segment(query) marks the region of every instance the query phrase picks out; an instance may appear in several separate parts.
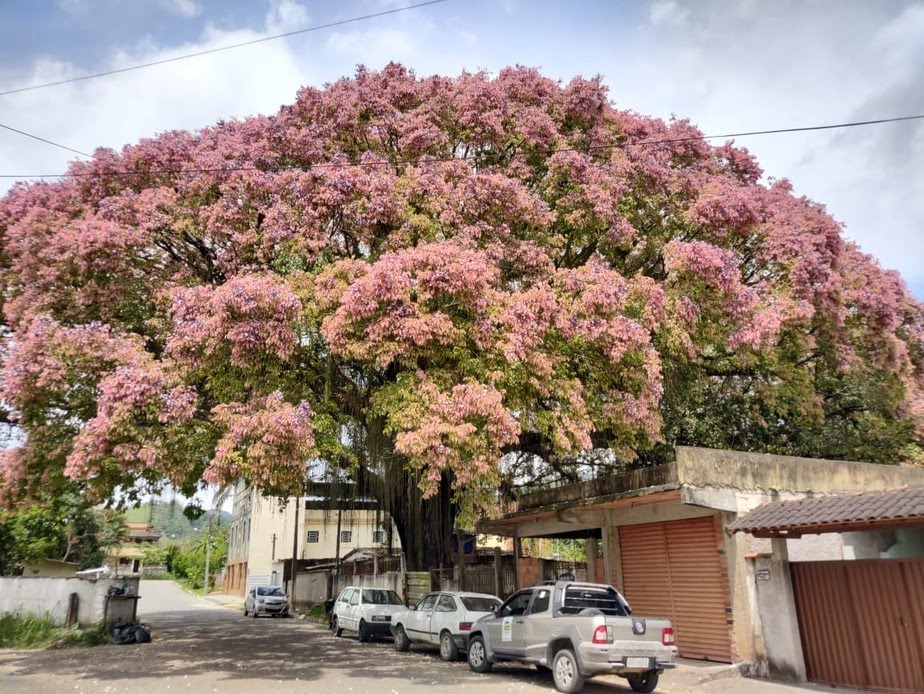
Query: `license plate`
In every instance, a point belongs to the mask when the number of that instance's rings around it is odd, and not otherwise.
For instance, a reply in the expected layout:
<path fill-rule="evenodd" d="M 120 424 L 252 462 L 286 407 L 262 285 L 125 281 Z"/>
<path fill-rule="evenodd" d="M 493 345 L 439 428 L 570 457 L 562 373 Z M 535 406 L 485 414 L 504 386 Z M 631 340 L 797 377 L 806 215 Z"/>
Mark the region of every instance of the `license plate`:
<path fill-rule="evenodd" d="M 645 657 L 626 657 L 626 667 L 631 668 L 649 668 L 650 664 L 650 659 Z"/>

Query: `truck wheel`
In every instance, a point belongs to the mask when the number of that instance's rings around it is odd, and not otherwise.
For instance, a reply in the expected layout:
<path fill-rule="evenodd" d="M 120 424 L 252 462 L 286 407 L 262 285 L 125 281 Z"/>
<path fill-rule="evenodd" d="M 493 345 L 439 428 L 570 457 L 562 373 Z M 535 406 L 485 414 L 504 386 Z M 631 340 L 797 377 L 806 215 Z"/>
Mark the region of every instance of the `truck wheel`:
<path fill-rule="evenodd" d="M 580 673 L 577 661 L 572 650 L 567 648 L 563 648 L 556 653 L 553 659 L 552 667 L 553 681 L 555 686 L 558 691 L 568 694 L 581 691 L 584 685 L 585 679 Z"/>
<path fill-rule="evenodd" d="M 631 675 L 627 677 L 628 682 L 632 690 L 636 692 L 640 692 L 644 694 L 649 694 L 654 691 L 658 684 L 660 672 L 659 670 L 650 670 L 643 673 Z"/>
<path fill-rule="evenodd" d="M 399 652 L 405 652 L 409 650 L 410 645 L 410 641 L 402 625 L 396 625 L 393 636 L 394 646 L 395 650 Z"/>
<path fill-rule="evenodd" d="M 492 668 L 492 664 L 487 655 L 486 649 L 484 645 L 483 639 L 480 635 L 476 635 L 471 638 L 468 647 L 468 663 L 471 670 L 478 673 L 488 673 Z"/>
<path fill-rule="evenodd" d="M 338 638 L 342 636 L 343 630 L 339 625 L 338 617 L 334 616 L 331 622 L 331 631 L 334 636 Z"/>
<path fill-rule="evenodd" d="M 370 638 L 370 634 L 367 625 L 365 621 L 360 621 L 358 629 L 358 640 L 362 643 L 368 642 Z"/>

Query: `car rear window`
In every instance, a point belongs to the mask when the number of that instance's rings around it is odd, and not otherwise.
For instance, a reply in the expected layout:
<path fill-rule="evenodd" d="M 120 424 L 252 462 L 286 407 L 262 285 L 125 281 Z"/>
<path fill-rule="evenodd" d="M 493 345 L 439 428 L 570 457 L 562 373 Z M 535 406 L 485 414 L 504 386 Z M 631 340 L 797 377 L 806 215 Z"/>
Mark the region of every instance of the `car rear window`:
<path fill-rule="evenodd" d="M 476 612 L 492 612 L 501 604 L 500 600 L 483 597 L 466 597 L 464 596 L 460 598 L 466 610 Z"/>
<path fill-rule="evenodd" d="M 628 616 L 615 591 L 602 588 L 597 588 L 582 586 L 568 586 L 565 590 L 564 600 L 560 610 L 561 614 L 577 614 L 586 609 L 596 609 L 609 616 Z"/>
<path fill-rule="evenodd" d="M 268 586 L 270 587 L 259 587 L 257 590 L 257 595 L 262 596 L 278 596 L 285 597 L 285 594 L 280 587 Z"/>
<path fill-rule="evenodd" d="M 365 589 L 363 592 L 363 603 L 368 604 L 393 605 L 403 605 L 403 603 L 396 593 L 390 590 L 376 590 Z"/>

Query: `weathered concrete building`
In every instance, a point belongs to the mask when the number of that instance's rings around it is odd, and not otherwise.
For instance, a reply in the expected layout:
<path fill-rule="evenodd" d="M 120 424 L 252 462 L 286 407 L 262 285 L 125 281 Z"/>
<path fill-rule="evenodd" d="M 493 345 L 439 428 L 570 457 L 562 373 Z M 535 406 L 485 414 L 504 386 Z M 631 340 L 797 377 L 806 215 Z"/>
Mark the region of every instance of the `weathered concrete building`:
<path fill-rule="evenodd" d="M 680 447 L 676 448 L 676 463 L 630 471 L 625 474 L 546 490 L 520 497 L 515 512 L 483 525 L 483 531 L 515 538 L 515 544 L 528 537 L 585 538 L 589 557 L 597 557 L 597 543 L 602 546 L 602 560 L 587 562 L 587 579 L 609 582 L 623 591 L 637 614 L 666 615 L 673 619 L 682 656 L 727 662 L 753 661 L 758 672 L 804 681 L 806 674 L 789 566 L 811 562 L 886 561 L 897 552 L 924 567 L 924 526 L 911 522 L 899 529 L 847 530 L 820 534 L 794 533 L 791 539 L 771 539 L 733 530 L 735 521 L 764 504 L 818 496 L 924 486 L 924 469 Z M 518 583 L 523 586 L 544 578 L 542 560 L 523 557 L 517 550 Z"/>
<path fill-rule="evenodd" d="M 293 557 L 296 497 L 282 498 L 263 496 L 260 491 L 241 483 L 235 488 L 224 584 L 224 593 L 242 596 L 248 586 L 266 583 L 283 585 L 285 562 Z M 400 543 L 391 520 L 378 511 L 374 502 L 367 500 L 346 500 L 340 510 L 331 510 L 329 500 L 319 496 L 299 497 L 297 560 L 343 557 L 355 549 L 391 546 L 400 552 Z"/>

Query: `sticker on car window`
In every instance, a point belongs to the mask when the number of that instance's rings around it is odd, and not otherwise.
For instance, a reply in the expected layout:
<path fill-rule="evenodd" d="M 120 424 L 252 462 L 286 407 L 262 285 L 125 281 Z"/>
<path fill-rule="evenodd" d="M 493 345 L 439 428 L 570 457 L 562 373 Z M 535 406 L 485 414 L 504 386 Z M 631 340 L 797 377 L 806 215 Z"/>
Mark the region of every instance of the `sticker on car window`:
<path fill-rule="evenodd" d="M 512 641 L 513 617 L 504 617 L 502 624 L 502 642 L 508 642 Z"/>

